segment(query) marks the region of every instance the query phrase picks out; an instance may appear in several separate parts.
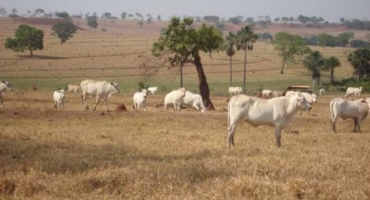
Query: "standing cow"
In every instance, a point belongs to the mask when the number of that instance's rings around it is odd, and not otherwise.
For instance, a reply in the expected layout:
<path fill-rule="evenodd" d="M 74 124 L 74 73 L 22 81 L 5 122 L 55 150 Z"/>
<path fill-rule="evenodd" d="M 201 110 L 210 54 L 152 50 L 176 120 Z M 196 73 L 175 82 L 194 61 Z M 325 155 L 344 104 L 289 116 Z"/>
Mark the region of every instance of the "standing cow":
<path fill-rule="evenodd" d="M 157 93 L 158 87 L 154 86 L 155 87 L 148 87 L 148 92 L 154 95 Z"/>
<path fill-rule="evenodd" d="M 141 106 L 145 112 L 146 108 L 146 99 L 148 91 L 145 89 L 144 89 L 139 92 L 134 93 L 133 98 L 133 108 L 139 110 Z"/>
<path fill-rule="evenodd" d="M 339 117 L 340 117 L 345 120 L 346 119 L 351 118 L 349 119 L 354 119 L 354 132 L 360 132 L 360 127 L 361 121 L 362 121 L 367 117 L 369 110 L 370 99 L 369 98 L 365 100 L 362 99 L 353 101 L 346 101 L 345 99 L 339 98 L 334 98 L 330 103 L 330 109 L 331 117 L 332 129 L 336 134 L 336 122 Z"/>
<path fill-rule="evenodd" d="M 80 86 L 72 84 L 68 84 L 66 88 L 68 92 L 72 92 L 76 94 L 77 96 L 79 94 Z"/>
<path fill-rule="evenodd" d="M 0 81 L 0 106 L 3 110 L 4 106 L 3 108 L 3 95 L 4 95 L 6 91 L 12 91 L 11 84 L 9 82 L 5 81 Z"/>
<path fill-rule="evenodd" d="M 65 95 L 65 91 L 63 88 L 62 90 L 58 90 L 54 91 L 53 95 L 54 103 L 54 109 L 64 109 L 64 103 Z"/>
<path fill-rule="evenodd" d="M 348 87 L 346 91 L 345 98 L 346 100 L 347 98 L 348 97 L 353 95 L 354 97 L 355 100 L 356 98 L 361 96 L 362 88 L 363 87 L 357 87 L 359 88 L 353 87 Z"/>
<path fill-rule="evenodd" d="M 261 99 L 244 95 L 238 95 L 231 98 L 228 104 L 228 123 L 229 125 L 228 130 L 227 145 L 229 146 L 234 145 L 234 134 L 237 126 L 241 121 L 245 121 L 255 127 L 261 125 L 267 125 L 275 127 L 275 136 L 277 148 L 281 146 L 281 130 L 291 123 L 294 118 L 295 114 L 300 110 L 310 110 L 311 108 L 310 104 L 306 100 L 300 93 L 298 93 L 291 97 L 280 97 L 269 99 Z"/>
<path fill-rule="evenodd" d="M 230 96 L 231 97 L 237 95 L 241 93 L 242 93 L 242 88 L 240 87 L 229 87 L 229 91 L 228 89 Z"/>
<path fill-rule="evenodd" d="M 180 111 L 182 102 L 183 102 L 183 97 L 184 99 L 186 89 L 184 88 L 179 88 L 178 90 L 174 90 L 169 93 L 165 96 L 164 103 L 164 109 L 166 112 L 167 108 L 168 103 L 169 104 L 173 104 L 174 108 L 174 111 Z"/>
<path fill-rule="evenodd" d="M 89 109 L 88 105 L 86 101 L 86 97 L 87 95 L 91 95 L 96 97 L 96 103 L 93 109 L 94 110 L 95 110 L 98 104 L 100 99 L 103 99 L 105 103 L 107 113 L 108 111 L 109 113 L 108 104 L 108 99 L 111 95 L 115 93 L 119 93 L 119 87 L 117 83 L 112 83 L 105 81 L 99 81 L 87 79 L 81 82 L 80 87 L 82 91 L 82 98 L 84 105 L 84 109 L 87 110 Z"/>
<path fill-rule="evenodd" d="M 183 103 L 187 105 L 193 106 L 196 110 L 203 112 L 207 111 L 206 110 L 203 100 L 201 96 L 202 95 L 191 93 L 193 92 L 187 91 L 186 91 L 183 99 Z"/>

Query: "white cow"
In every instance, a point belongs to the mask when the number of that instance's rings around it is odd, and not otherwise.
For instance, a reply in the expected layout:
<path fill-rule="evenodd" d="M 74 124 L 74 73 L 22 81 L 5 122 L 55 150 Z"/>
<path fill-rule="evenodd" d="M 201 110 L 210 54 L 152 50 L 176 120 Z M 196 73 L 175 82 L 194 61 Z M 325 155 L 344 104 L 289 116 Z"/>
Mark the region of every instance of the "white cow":
<path fill-rule="evenodd" d="M 12 91 L 11 84 L 9 82 L 5 81 L 0 81 L 0 106 L 3 110 L 4 106 L 3 108 L 3 95 L 4 95 L 6 91 Z"/>
<path fill-rule="evenodd" d="M 369 110 L 370 103 L 370 99 L 369 98 L 365 100 L 361 99 L 353 101 L 346 101 L 345 99 L 339 98 L 334 98 L 330 103 L 331 120 L 332 126 L 333 131 L 336 132 L 336 122 L 339 117 L 340 117 L 344 120 L 349 118 L 354 119 L 354 132 L 360 132 L 360 127 L 361 121 L 365 119 L 367 117 Z"/>
<path fill-rule="evenodd" d="M 108 99 L 111 95 L 115 93 L 119 93 L 119 87 L 117 83 L 112 83 L 105 81 L 99 81 L 87 79 L 87 80 L 82 81 L 80 85 L 82 92 L 82 98 L 84 105 L 84 109 L 87 110 L 89 109 L 88 105 L 86 101 L 86 97 L 88 94 L 96 97 L 96 103 L 93 109 L 94 110 L 95 110 L 98 104 L 100 99 L 103 99 L 105 103 L 107 113 L 109 111 L 108 106 Z"/>
<path fill-rule="evenodd" d="M 308 93 L 304 92 L 301 92 L 301 94 L 302 94 L 310 105 L 314 104 L 312 103 L 317 103 L 317 95 L 313 93 L 313 94 Z M 298 93 L 300 93 L 300 92 L 292 91 L 288 91 L 285 95 L 285 96 L 290 97 Z M 303 109 L 300 114 L 301 116 L 303 112 Z M 308 111 L 308 114 L 310 114 L 310 111 Z"/>
<path fill-rule="evenodd" d="M 186 88 L 179 88 L 178 90 L 174 90 L 169 93 L 165 96 L 164 103 L 164 109 L 166 112 L 167 108 L 168 103 L 169 104 L 173 104 L 174 108 L 174 111 L 180 111 L 182 102 L 185 95 Z"/>
<path fill-rule="evenodd" d="M 229 87 L 229 91 L 230 97 L 233 96 L 237 95 L 241 93 L 242 93 L 242 88 L 240 87 Z"/>
<path fill-rule="evenodd" d="M 63 88 L 62 90 L 58 90 L 54 91 L 53 95 L 54 103 L 54 109 L 64 109 L 64 103 L 65 95 L 65 91 Z"/>
<path fill-rule="evenodd" d="M 68 84 L 66 88 L 68 92 L 73 92 L 78 95 L 79 94 L 80 86 L 72 84 Z"/>
<path fill-rule="evenodd" d="M 319 91 L 319 95 L 321 96 L 325 94 L 325 89 L 321 88 Z"/>
<path fill-rule="evenodd" d="M 356 98 L 361 96 L 362 88 L 363 87 L 357 87 L 359 88 L 353 87 L 348 87 L 346 91 L 345 98 L 346 98 L 353 95 L 354 97 L 355 100 Z"/>
<path fill-rule="evenodd" d="M 285 96 L 269 99 L 261 99 L 244 95 L 238 95 L 231 98 L 228 104 L 228 130 L 227 145 L 229 146 L 234 145 L 234 134 L 237 126 L 241 121 L 245 121 L 255 127 L 261 125 L 267 125 L 275 127 L 275 134 L 276 144 L 279 148 L 281 145 L 281 130 L 291 123 L 294 118 L 295 114 L 300 110 L 310 110 L 311 108 L 310 104 L 306 100 L 300 93 L 298 93 L 291 97 L 285 97 Z"/>
<path fill-rule="evenodd" d="M 194 107 L 195 109 L 199 111 L 200 110 L 201 112 L 205 112 L 206 110 L 203 100 L 201 96 L 202 95 L 191 93 L 193 92 L 187 91 L 185 93 L 185 97 L 183 99 L 183 103 Z"/>
<path fill-rule="evenodd" d="M 144 89 L 139 92 L 134 93 L 133 98 L 133 104 L 134 102 L 133 108 L 139 110 L 141 106 L 145 112 L 146 108 L 146 99 L 148 91 L 145 89 Z"/>
<path fill-rule="evenodd" d="M 263 98 L 269 99 L 273 97 L 273 91 L 271 90 L 262 90 L 262 94 Z"/>
<path fill-rule="evenodd" d="M 147 91 L 154 95 L 157 93 L 158 87 L 148 87 L 148 90 Z"/>

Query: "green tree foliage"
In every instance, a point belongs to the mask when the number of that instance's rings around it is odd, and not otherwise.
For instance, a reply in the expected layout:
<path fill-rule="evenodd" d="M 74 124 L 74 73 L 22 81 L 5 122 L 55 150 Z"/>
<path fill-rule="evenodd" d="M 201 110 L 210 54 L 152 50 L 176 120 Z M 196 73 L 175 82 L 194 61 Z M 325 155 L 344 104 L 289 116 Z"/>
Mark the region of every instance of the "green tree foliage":
<path fill-rule="evenodd" d="M 51 35 L 57 36 L 60 39 L 61 43 L 62 44 L 66 42 L 68 40 L 73 37 L 73 33 L 74 35 L 77 31 L 76 27 L 71 23 L 69 22 L 60 22 L 58 23 L 53 25 L 52 28 L 53 32 L 55 32 Z"/>
<path fill-rule="evenodd" d="M 335 68 L 340 67 L 341 64 L 338 58 L 333 56 L 332 56 L 328 58 L 325 58 L 324 61 L 324 65 L 323 70 L 331 72 L 330 73 L 330 82 L 333 86 L 335 84 L 335 80 L 334 73 Z"/>
<path fill-rule="evenodd" d="M 2 16 L 6 16 L 7 14 L 7 10 L 3 7 L 1 7 L 0 10 L 0 15 Z"/>
<path fill-rule="evenodd" d="M 234 33 L 230 32 L 229 33 L 229 34 L 225 39 L 224 49 L 229 57 L 230 63 L 230 80 L 229 84 L 231 88 L 232 85 L 232 56 L 234 56 L 236 51 L 235 50 L 237 43 L 237 37 Z"/>
<path fill-rule="evenodd" d="M 320 52 L 318 51 L 313 51 L 303 59 L 302 63 L 305 68 L 306 68 L 311 72 L 313 81 L 313 88 L 314 90 L 314 85 L 316 85 L 320 86 L 321 72 L 324 68 L 324 59 Z"/>
<path fill-rule="evenodd" d="M 30 56 L 33 57 L 33 51 L 36 50 L 42 50 L 43 48 L 43 41 L 44 33 L 42 30 L 31 27 L 27 25 L 21 24 L 23 25 L 19 25 L 15 32 L 15 38 L 13 39 L 11 38 L 7 38 L 5 42 L 5 48 L 10 49 L 17 52 L 22 52 L 26 49 L 30 51 Z"/>
<path fill-rule="evenodd" d="M 324 48 L 327 47 L 333 47 L 337 46 L 338 42 L 337 38 L 334 36 L 327 34 L 322 34 L 318 35 L 318 45 L 324 47 Z"/>
<path fill-rule="evenodd" d="M 347 58 L 348 62 L 350 62 L 353 67 L 358 78 L 359 79 L 363 76 L 365 76 L 366 77 L 370 69 L 370 50 L 368 49 L 357 49 L 349 54 Z"/>
<path fill-rule="evenodd" d="M 338 45 L 343 47 L 347 45 L 348 45 L 350 39 L 354 37 L 355 34 L 352 32 L 345 32 L 338 34 L 336 38 L 337 38 Z"/>
<path fill-rule="evenodd" d="M 210 94 L 206 76 L 203 69 L 200 52 L 211 53 L 215 51 L 221 50 L 224 42 L 222 33 L 220 32 L 212 26 L 207 26 L 206 24 L 202 24 L 200 28 L 196 30 L 191 27 L 194 21 L 192 18 L 185 18 L 182 20 L 177 17 L 172 17 L 166 30 L 154 44 L 153 42 L 152 53 L 155 57 L 163 58 L 168 62 L 181 67 L 186 63 L 194 64 L 196 68 L 198 76 L 200 93 L 206 105 L 209 110 L 214 110 L 214 107 L 210 99 Z"/>
<path fill-rule="evenodd" d="M 258 35 L 254 34 L 251 27 L 247 26 L 246 26 L 242 28 L 237 32 L 237 50 L 243 50 L 244 52 L 244 82 L 243 91 L 245 95 L 246 93 L 246 81 L 247 55 L 247 50 L 253 51 L 253 43 L 255 43 L 257 41 L 258 37 Z"/>
<path fill-rule="evenodd" d="M 93 28 L 97 28 L 98 26 L 97 20 L 97 16 L 93 15 L 95 16 L 89 16 L 85 19 L 87 19 L 87 23 L 89 27 Z"/>
<path fill-rule="evenodd" d="M 121 19 L 126 19 L 127 15 L 127 12 L 122 12 L 121 15 Z"/>
<path fill-rule="evenodd" d="M 56 16 L 63 19 L 69 20 L 70 19 L 70 15 L 66 12 L 56 12 Z"/>
<path fill-rule="evenodd" d="M 220 17 L 218 16 L 207 15 L 206 17 L 205 15 L 202 19 L 207 22 L 219 22 L 220 21 Z"/>
<path fill-rule="evenodd" d="M 299 62 L 301 57 L 302 56 L 310 52 L 310 49 L 305 45 L 304 41 L 300 36 L 294 35 L 289 34 L 285 32 L 280 32 L 276 34 L 275 33 L 274 41 L 273 39 L 274 48 L 278 53 L 278 54 L 282 59 L 283 64 L 280 73 L 283 74 L 284 72 L 284 68 L 286 64 L 295 64 Z"/>
<path fill-rule="evenodd" d="M 370 43 L 368 42 L 362 41 L 364 40 L 354 39 L 356 40 L 351 40 L 350 45 L 351 47 L 358 48 L 370 48 Z"/>
<path fill-rule="evenodd" d="M 230 17 L 228 21 L 233 24 L 239 24 L 243 22 L 242 18 L 243 20 L 243 17 L 242 16 L 239 16 L 235 17 Z"/>

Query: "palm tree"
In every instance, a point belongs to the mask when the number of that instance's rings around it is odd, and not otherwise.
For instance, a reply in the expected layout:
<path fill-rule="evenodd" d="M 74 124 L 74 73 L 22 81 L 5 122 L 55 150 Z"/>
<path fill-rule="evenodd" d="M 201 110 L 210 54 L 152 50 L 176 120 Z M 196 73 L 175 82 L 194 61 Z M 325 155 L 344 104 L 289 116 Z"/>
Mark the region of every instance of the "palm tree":
<path fill-rule="evenodd" d="M 252 30 L 249 26 L 245 26 L 245 27 L 238 31 L 237 34 L 237 40 L 238 38 L 237 45 L 237 50 L 241 50 L 240 49 L 244 50 L 244 78 L 243 93 L 246 94 L 246 68 L 247 54 L 247 50 L 253 51 L 253 43 L 257 41 L 258 37 L 258 35 L 254 34 Z"/>
<path fill-rule="evenodd" d="M 321 71 L 324 64 L 324 59 L 320 52 L 318 51 L 313 51 L 303 59 L 302 63 L 304 67 L 305 67 L 312 73 L 313 83 L 313 91 L 315 84 L 320 85 Z"/>
<path fill-rule="evenodd" d="M 340 63 L 339 59 L 333 56 L 330 57 L 325 59 L 324 60 L 324 70 L 329 70 L 330 72 L 330 83 L 333 85 L 335 82 L 334 73 L 334 69 L 338 67 L 340 67 L 341 63 Z"/>
<path fill-rule="evenodd" d="M 226 51 L 226 54 L 229 56 L 230 60 L 230 88 L 232 85 L 232 56 L 236 55 L 235 54 L 235 50 L 234 46 L 236 45 L 237 39 L 235 34 L 231 32 L 229 32 L 229 34 L 225 39 L 225 45 L 224 47 Z"/>

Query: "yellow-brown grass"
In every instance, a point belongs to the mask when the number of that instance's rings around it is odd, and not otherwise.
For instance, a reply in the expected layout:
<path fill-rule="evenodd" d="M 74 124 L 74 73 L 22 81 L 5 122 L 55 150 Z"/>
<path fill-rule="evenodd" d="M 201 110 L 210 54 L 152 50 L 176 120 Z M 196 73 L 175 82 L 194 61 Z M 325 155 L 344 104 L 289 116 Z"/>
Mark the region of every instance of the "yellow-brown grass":
<path fill-rule="evenodd" d="M 212 60 L 205 54 L 202 58 L 216 111 L 201 113 L 189 108 L 178 113 L 171 110 L 163 111 L 163 99 L 166 92 L 176 87 L 179 79 L 177 68 L 161 67 L 161 62 L 150 55 L 150 44 L 158 37 L 160 28 L 165 27 L 166 22 L 159 22 L 140 28 L 134 21 L 112 20 L 99 21 L 99 30 L 88 29 L 85 19 L 74 23 L 84 28 L 65 44 L 60 45 L 58 40 L 50 35 L 50 26 L 34 25 L 45 30 L 45 50 L 35 52 L 35 58 L 28 58 L 28 53 L 15 53 L 0 46 L 0 79 L 11 81 L 14 91 L 4 94 L 4 109 L 0 111 L 0 199 L 205 199 L 370 199 L 370 162 L 368 157 L 370 137 L 368 118 L 362 125 L 362 133 L 352 133 L 353 121 L 339 121 L 336 135 L 331 131 L 328 105 L 331 99 L 343 94 L 328 89 L 329 95 L 319 98 L 310 115 L 304 113 L 283 131 L 282 148 L 275 148 L 273 129 L 265 126 L 254 128 L 245 123 L 239 124 L 235 137 L 236 147 L 226 148 L 227 122 L 227 97 L 220 96 L 227 93 L 229 61 L 224 52 L 214 54 Z M 281 62 L 272 45 L 258 41 L 253 52 L 248 52 L 248 92 L 253 93 L 261 86 L 280 90 L 291 84 L 310 84 L 310 75 L 300 65 L 287 67 L 284 75 L 279 74 Z M 105 112 L 103 103 L 99 104 L 96 111 L 84 111 L 80 97 L 72 93 L 66 93 L 65 110 L 53 110 L 52 91 L 69 83 L 78 84 L 86 77 L 120 82 L 121 93 L 112 95 L 109 102 L 110 113 Z M 139 81 L 160 85 L 158 95 L 148 95 L 146 112 L 132 110 L 132 95 Z M 352 69 L 346 61 L 346 55 L 351 49 L 343 48 L 317 48 L 326 56 L 338 56 L 343 66 L 335 71 L 338 79 L 351 77 Z M 20 22 L 1 17 L 0 40 L 11 37 Z M 186 65 L 184 80 L 186 88 L 196 91 L 198 82 L 194 66 Z M 243 54 L 239 51 L 234 58 L 234 84 L 242 84 Z M 127 112 L 113 112 L 119 103 L 125 105 Z M 89 96 L 88 101 L 92 108 L 93 99 Z M 335 33 L 341 30 L 326 29 Z M 107 32 L 101 32 L 100 28 L 106 28 Z M 324 82 L 329 77 L 324 73 Z M 318 30 L 298 30 L 305 32 Z"/>

